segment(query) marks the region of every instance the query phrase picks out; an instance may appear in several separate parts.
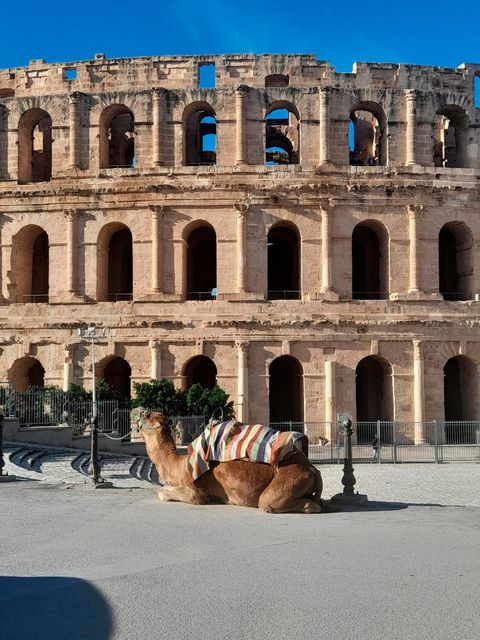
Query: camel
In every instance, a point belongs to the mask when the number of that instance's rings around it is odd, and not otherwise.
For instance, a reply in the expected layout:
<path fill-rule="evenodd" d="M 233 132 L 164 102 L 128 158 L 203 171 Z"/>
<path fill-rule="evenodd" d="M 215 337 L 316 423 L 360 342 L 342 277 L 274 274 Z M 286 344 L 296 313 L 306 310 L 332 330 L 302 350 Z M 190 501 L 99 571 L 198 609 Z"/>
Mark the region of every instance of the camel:
<path fill-rule="evenodd" d="M 323 485 L 320 471 L 310 463 L 306 455 L 300 451 L 291 454 L 276 466 L 244 459 L 210 463 L 210 469 L 194 481 L 187 469 L 187 455 L 180 455 L 177 450 L 172 432 L 167 419 L 162 414 L 148 411 L 137 408 L 132 411 L 132 423 L 136 424 L 145 443 L 148 456 L 157 469 L 160 479 L 168 485 L 159 489 L 158 496 L 161 501 L 177 501 L 201 506 L 212 500 L 231 505 L 254 507 L 268 513 L 285 513 L 289 512 L 316 513 L 333 510 L 325 505 L 321 498 Z"/>

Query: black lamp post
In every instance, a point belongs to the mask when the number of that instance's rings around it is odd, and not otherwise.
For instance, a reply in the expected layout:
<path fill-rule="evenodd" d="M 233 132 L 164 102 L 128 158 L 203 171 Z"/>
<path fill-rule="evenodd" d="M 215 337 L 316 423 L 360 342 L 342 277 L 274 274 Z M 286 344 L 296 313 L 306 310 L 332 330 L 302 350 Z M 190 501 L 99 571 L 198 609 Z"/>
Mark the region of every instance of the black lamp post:
<path fill-rule="evenodd" d="M 345 453 L 342 482 L 344 486 L 343 492 L 332 497 L 332 502 L 339 504 L 352 505 L 361 505 L 368 501 L 368 496 L 355 493 L 354 488 L 356 481 L 353 465 L 352 446 L 351 440 L 353 433 L 352 422 L 349 418 L 342 423 Z"/>
<path fill-rule="evenodd" d="M 8 482 L 16 480 L 15 476 L 6 474 L 3 473 L 3 469 L 5 465 L 4 459 L 3 446 L 3 433 L 4 419 L 4 415 L 2 412 L 0 415 L 0 482 Z"/>

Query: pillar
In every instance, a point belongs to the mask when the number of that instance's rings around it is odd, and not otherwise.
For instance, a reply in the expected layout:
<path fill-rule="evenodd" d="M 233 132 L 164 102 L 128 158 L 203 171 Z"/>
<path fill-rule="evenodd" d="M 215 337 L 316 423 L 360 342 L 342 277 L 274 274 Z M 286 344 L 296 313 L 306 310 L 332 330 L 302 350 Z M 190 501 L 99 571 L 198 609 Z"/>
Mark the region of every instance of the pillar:
<path fill-rule="evenodd" d="M 151 361 L 150 378 L 153 380 L 161 380 L 161 353 L 162 345 L 160 341 L 154 340 L 150 340 L 149 344 L 150 348 L 150 363 Z"/>
<path fill-rule="evenodd" d="M 237 382 L 237 416 L 239 421 L 243 422 L 248 420 L 248 353 L 249 341 L 239 341 L 235 343 L 237 350 L 238 367 Z"/>
<path fill-rule="evenodd" d="M 152 265 L 151 274 L 151 290 L 152 294 L 157 294 L 162 292 L 162 283 L 163 275 L 162 264 L 163 260 L 162 243 L 162 235 L 161 231 L 164 208 L 163 206 L 151 206 L 151 261 Z"/>
<path fill-rule="evenodd" d="M 3 271 L 3 262 L 2 239 L 2 232 L 3 226 L 5 222 L 5 217 L 2 215 L 0 215 L 0 303 L 6 302 L 3 294 L 4 282 L 2 277 Z"/>
<path fill-rule="evenodd" d="M 410 205 L 407 207 L 409 223 L 409 292 L 413 293 L 421 291 L 420 284 L 420 272 L 419 249 L 418 220 L 422 207 L 418 205 Z"/>
<path fill-rule="evenodd" d="M 164 98 L 163 91 L 157 87 L 152 90 L 152 141 L 152 148 L 153 166 L 160 166 L 164 165 L 164 160 L 162 142 L 162 138 L 164 114 Z"/>
<path fill-rule="evenodd" d="M 415 135 L 416 133 L 416 94 L 415 90 L 409 90 L 411 89 L 405 91 L 406 106 L 406 165 L 411 165 L 416 164 Z"/>
<path fill-rule="evenodd" d="M 319 91 L 319 164 L 325 164 L 329 162 L 329 157 L 330 153 L 329 146 L 329 92 L 329 88 L 320 88 Z"/>
<path fill-rule="evenodd" d="M 247 251 L 246 232 L 246 219 L 249 209 L 249 204 L 245 202 L 239 202 L 234 205 L 237 218 L 237 293 L 245 293 L 247 290 L 247 277 L 246 268 L 247 263 L 246 258 Z"/>
<path fill-rule="evenodd" d="M 79 102 L 80 94 L 76 92 L 69 95 L 69 164 L 70 168 L 76 169 L 80 168 L 79 157 L 79 129 L 80 131 L 79 122 Z"/>
<path fill-rule="evenodd" d="M 322 242 L 322 285 L 321 289 L 322 293 L 333 291 L 332 274 L 332 261 L 330 220 L 331 208 L 326 206 L 320 206 L 321 220 Z"/>
<path fill-rule="evenodd" d="M 66 259 L 67 265 L 66 274 L 67 278 L 66 283 L 66 293 L 70 295 L 76 295 L 76 249 L 77 245 L 75 235 L 75 226 L 77 211 L 73 209 L 65 212 L 67 227 L 67 254 Z"/>
<path fill-rule="evenodd" d="M 415 339 L 413 342 L 413 363 L 414 385 L 414 419 L 415 423 L 414 442 L 417 445 L 425 443 L 425 433 L 424 429 L 425 415 L 424 380 L 424 343 Z"/>
<path fill-rule="evenodd" d="M 327 422 L 325 433 L 330 443 L 332 441 L 332 437 L 335 433 L 334 427 L 336 419 L 336 405 L 335 382 L 335 362 L 331 360 L 325 360 L 324 366 L 325 368 L 325 421 Z"/>
<path fill-rule="evenodd" d="M 236 91 L 235 95 L 236 107 L 236 150 L 235 148 L 236 153 L 235 164 L 238 165 L 247 164 L 246 135 L 246 110 L 247 88 L 241 85 Z"/>
<path fill-rule="evenodd" d="M 68 391 L 70 385 L 73 381 L 73 371 L 74 365 L 73 360 L 75 348 L 75 345 L 71 344 L 67 345 L 64 345 L 63 383 L 63 391 Z"/>

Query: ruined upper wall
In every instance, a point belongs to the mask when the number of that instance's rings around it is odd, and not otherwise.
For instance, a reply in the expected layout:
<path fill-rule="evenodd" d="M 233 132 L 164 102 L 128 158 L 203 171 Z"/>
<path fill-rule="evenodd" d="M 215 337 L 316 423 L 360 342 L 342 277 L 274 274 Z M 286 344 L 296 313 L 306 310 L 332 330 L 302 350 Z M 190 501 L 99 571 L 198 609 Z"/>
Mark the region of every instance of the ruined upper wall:
<path fill-rule="evenodd" d="M 245 54 L 206 56 L 173 56 L 107 59 L 100 53 L 93 60 L 48 64 L 42 60 L 34 60 L 26 67 L 0 70 L 0 96 L 31 96 L 72 92 L 137 91 L 157 87 L 169 89 L 186 90 L 198 87 L 200 65 L 215 63 L 216 89 L 231 88 L 243 84 L 256 88 L 264 87 L 266 76 L 281 74 L 289 77 L 290 87 L 318 87 L 329 86 L 341 89 L 360 89 L 370 86 L 398 89 L 410 88 L 426 91 L 453 91 L 473 95 L 473 77 L 480 74 L 480 64 L 466 64 L 456 68 L 429 67 L 414 65 L 374 63 L 355 63 L 352 73 L 339 73 L 327 62 L 317 60 L 313 54 L 269 54 L 261 55 Z"/>

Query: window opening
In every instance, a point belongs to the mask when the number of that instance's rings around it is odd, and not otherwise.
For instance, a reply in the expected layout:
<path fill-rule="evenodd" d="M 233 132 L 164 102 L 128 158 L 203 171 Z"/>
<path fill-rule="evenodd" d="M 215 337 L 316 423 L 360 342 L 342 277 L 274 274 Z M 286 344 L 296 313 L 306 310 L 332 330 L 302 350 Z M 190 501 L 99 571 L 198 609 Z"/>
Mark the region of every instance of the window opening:
<path fill-rule="evenodd" d="M 205 356 L 196 356 L 189 361 L 185 366 L 184 375 L 186 379 L 186 388 L 189 389 L 194 384 L 200 384 L 205 389 L 212 389 L 217 383 L 217 369 L 215 363 L 209 358 Z"/>
<path fill-rule="evenodd" d="M 285 299 L 300 299 L 300 262 L 299 239 L 297 234 L 290 228 L 283 226 L 276 226 L 269 230 L 267 240 L 268 262 L 268 300 Z"/>
<path fill-rule="evenodd" d="M 132 235 L 130 230 L 125 227 L 114 232 L 111 237 L 108 248 L 108 300 L 115 302 L 119 301 L 132 300 L 133 294 L 133 284 Z"/>
<path fill-rule="evenodd" d="M 299 422 L 303 422 L 303 373 L 301 365 L 295 358 L 288 356 L 281 356 L 272 361 L 269 368 L 269 398 L 270 424 L 274 423 L 294 421 Z"/>
<path fill-rule="evenodd" d="M 199 109 L 189 116 L 185 125 L 185 157 L 187 165 L 212 165 L 216 164 L 217 150 L 217 127 L 215 115 L 212 110 Z"/>
<path fill-rule="evenodd" d="M 368 356 L 358 363 L 355 374 L 356 388 L 357 441 L 361 444 L 370 444 L 376 432 L 376 421 L 391 421 L 393 417 L 393 403 L 392 374 L 391 365 L 386 361 L 374 356 Z M 391 442 L 392 435 L 391 428 L 382 430 L 382 442 Z"/>
<path fill-rule="evenodd" d="M 475 364 L 468 358 L 464 356 L 457 356 L 448 360 L 443 369 L 444 377 L 444 407 L 446 424 L 444 437 L 447 444 L 476 444 L 475 432 L 470 421 L 478 420 L 478 376 Z"/>
<path fill-rule="evenodd" d="M 474 79 L 474 102 L 475 108 L 480 108 L 480 76 L 476 76 Z"/>
<path fill-rule="evenodd" d="M 266 114 L 265 121 L 265 164 L 269 165 L 292 164 L 297 164 L 299 161 L 299 121 L 295 114 L 286 108 L 273 109 L 273 110 Z"/>
<path fill-rule="evenodd" d="M 351 112 L 350 116 L 349 133 L 350 165 L 359 166 L 375 166 L 383 164 L 382 152 L 381 147 L 383 134 L 380 123 L 376 116 L 371 111 L 359 109 Z"/>
<path fill-rule="evenodd" d="M 70 69 L 65 69 L 65 79 L 70 80 L 75 80 L 77 77 L 77 70 L 74 68 L 68 68 Z"/>
<path fill-rule="evenodd" d="M 218 294 L 217 287 L 217 277 L 216 234 L 213 228 L 202 226 L 193 230 L 188 237 L 187 244 L 187 300 L 211 300 L 216 298 Z"/>
<path fill-rule="evenodd" d="M 198 87 L 203 89 L 214 88 L 216 87 L 215 63 L 200 63 L 198 72 L 199 74 L 198 83 Z"/>

